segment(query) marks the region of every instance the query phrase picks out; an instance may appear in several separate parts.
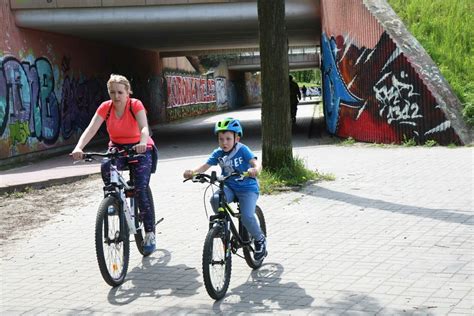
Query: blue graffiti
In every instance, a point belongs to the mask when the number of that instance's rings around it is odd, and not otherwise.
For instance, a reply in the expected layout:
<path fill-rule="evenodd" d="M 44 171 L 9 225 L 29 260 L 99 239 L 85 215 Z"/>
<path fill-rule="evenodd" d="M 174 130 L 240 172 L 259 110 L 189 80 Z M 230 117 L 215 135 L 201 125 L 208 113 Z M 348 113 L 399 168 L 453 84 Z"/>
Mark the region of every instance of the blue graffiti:
<path fill-rule="evenodd" d="M 4 131 L 5 131 L 8 120 L 9 111 L 10 107 L 8 106 L 7 105 L 7 86 L 4 84 L 0 84 L 0 136 L 2 136 Z M 6 82 L 5 75 L 3 71 L 0 71 L 0 82 Z"/>
<path fill-rule="evenodd" d="M 330 133 L 334 134 L 337 128 L 341 103 L 349 105 L 358 105 L 361 103 L 361 99 L 353 95 L 348 89 L 342 78 L 337 65 L 337 46 L 333 38 L 329 39 L 324 32 L 322 35 L 322 62 L 323 90 L 324 112 L 327 128 Z"/>
<path fill-rule="evenodd" d="M 66 74 L 60 91 L 62 98 L 60 102 L 57 97 L 55 91 L 56 84 L 55 79 L 59 75 L 54 73 L 53 68 L 48 59 L 40 57 L 32 62 L 27 61 L 21 62 L 11 55 L 0 60 L 0 137 L 10 137 L 13 144 L 23 143 L 25 132 L 28 138 L 35 138 L 39 141 L 49 145 L 56 143 L 60 135 L 66 140 L 76 133 L 85 129 L 94 114 L 98 104 L 107 98 L 105 83 L 100 83 L 97 79 L 79 80 L 72 79 Z"/>
<path fill-rule="evenodd" d="M 59 103 L 54 92 L 55 81 L 54 79 L 53 70 L 49 61 L 44 58 L 38 58 L 35 63 L 35 66 L 38 72 L 38 76 L 40 87 L 40 94 L 39 99 L 41 106 L 41 123 L 42 121 L 41 138 L 45 144 L 53 144 L 58 139 L 60 128 L 60 116 Z"/>
<path fill-rule="evenodd" d="M 0 92 L 0 105 L 2 109 L 0 136 L 5 132 L 8 120 L 12 124 L 17 123 L 28 122 L 30 135 L 47 144 L 52 144 L 56 141 L 59 134 L 59 106 L 54 91 L 54 81 L 53 70 L 49 61 L 44 58 L 38 58 L 33 65 L 27 62 L 21 63 L 13 57 L 7 57 L 2 60 L 1 68 L 2 78 Z"/>

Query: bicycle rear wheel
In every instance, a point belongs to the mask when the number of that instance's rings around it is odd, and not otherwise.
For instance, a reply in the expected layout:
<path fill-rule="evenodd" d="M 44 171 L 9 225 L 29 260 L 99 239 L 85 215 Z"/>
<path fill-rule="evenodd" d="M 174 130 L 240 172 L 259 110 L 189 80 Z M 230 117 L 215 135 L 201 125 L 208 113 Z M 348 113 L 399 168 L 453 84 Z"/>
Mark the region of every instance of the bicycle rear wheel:
<path fill-rule="evenodd" d="M 96 254 L 100 271 L 102 276 L 106 283 L 114 287 L 123 283 L 127 272 L 129 261 L 129 232 L 124 217 L 120 215 L 121 210 L 119 200 L 113 196 L 107 196 L 101 203 L 99 207 L 96 219 L 95 236 Z M 126 230 L 121 233 L 121 226 Z"/>
<path fill-rule="evenodd" d="M 204 243 L 202 263 L 203 267 L 203 275 L 205 287 L 208 293 L 213 299 L 218 300 L 224 297 L 227 291 L 230 282 L 231 272 L 231 256 L 230 249 L 226 249 L 224 231 L 221 226 L 213 226 L 208 232 Z"/>
<path fill-rule="evenodd" d="M 143 222 L 140 218 L 139 213 L 140 215 L 139 207 L 137 201 L 135 197 L 136 209 L 138 211 L 135 215 L 135 224 L 137 228 L 137 232 L 134 236 L 137 248 L 141 255 L 145 257 L 150 255 L 151 254 L 146 254 L 143 249 L 143 243 L 145 235 L 145 228 L 144 230 Z M 149 196 L 150 202 L 151 203 L 152 219 L 153 223 L 155 223 L 155 212 L 153 196 L 150 187 L 148 186 L 147 188 L 147 192 Z"/>
<path fill-rule="evenodd" d="M 249 267 L 253 269 L 258 269 L 262 264 L 264 259 L 258 260 L 258 261 L 254 259 L 254 255 L 252 250 L 247 246 L 243 248 L 243 250 L 245 259 Z M 267 236 L 265 219 L 263 213 L 263 212 L 259 206 L 257 204 L 255 211 L 258 222 L 263 234 Z M 246 235 L 241 237 L 245 240 L 249 240 L 252 244 L 254 240 L 254 239 L 248 232 L 244 227 L 242 235 Z"/>

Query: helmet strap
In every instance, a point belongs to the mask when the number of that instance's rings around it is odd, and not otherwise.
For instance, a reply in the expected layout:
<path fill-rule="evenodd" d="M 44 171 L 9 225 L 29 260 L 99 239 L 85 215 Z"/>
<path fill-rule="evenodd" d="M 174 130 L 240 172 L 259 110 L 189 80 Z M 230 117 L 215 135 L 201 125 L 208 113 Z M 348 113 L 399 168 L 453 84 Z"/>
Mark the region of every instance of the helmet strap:
<path fill-rule="evenodd" d="M 232 149 L 225 153 L 229 153 L 232 152 L 235 148 L 238 142 L 236 141 L 236 137 L 238 136 L 236 132 L 232 132 L 234 133 L 234 143 Z"/>

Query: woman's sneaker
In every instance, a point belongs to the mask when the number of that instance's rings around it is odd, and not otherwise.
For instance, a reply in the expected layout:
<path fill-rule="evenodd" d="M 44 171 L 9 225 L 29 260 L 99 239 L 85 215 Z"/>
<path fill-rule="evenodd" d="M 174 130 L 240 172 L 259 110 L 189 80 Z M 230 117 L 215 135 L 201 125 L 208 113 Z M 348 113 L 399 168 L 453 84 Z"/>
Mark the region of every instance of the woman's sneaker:
<path fill-rule="evenodd" d="M 147 232 L 145 235 L 145 237 L 143 243 L 143 251 L 145 256 L 149 255 L 155 251 L 156 247 L 155 234 L 152 232 Z"/>
<path fill-rule="evenodd" d="M 257 261 L 263 260 L 267 255 L 266 245 L 266 241 L 265 237 L 263 237 L 259 240 L 255 240 L 254 244 L 255 246 L 254 259 Z"/>

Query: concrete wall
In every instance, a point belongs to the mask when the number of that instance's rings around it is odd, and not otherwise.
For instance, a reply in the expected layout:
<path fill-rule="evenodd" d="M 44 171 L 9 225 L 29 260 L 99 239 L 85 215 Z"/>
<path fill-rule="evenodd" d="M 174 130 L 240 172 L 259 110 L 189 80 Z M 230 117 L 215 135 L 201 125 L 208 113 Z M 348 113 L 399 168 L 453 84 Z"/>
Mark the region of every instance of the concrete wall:
<path fill-rule="evenodd" d="M 151 123 L 158 122 L 163 115 L 164 109 L 160 88 L 162 81 L 160 60 L 157 52 L 144 51 L 98 43 L 48 33 L 16 28 L 7 2 L 1 2 L 0 7 L 2 31 L 0 41 L 0 164 L 26 159 L 33 154 L 69 148 L 74 144 L 89 122 L 99 104 L 108 98 L 105 82 L 111 73 L 119 73 L 127 76 L 131 81 L 135 96 L 142 99 L 148 111 Z"/>
<path fill-rule="evenodd" d="M 323 96 L 326 123 L 329 132 L 342 137 L 352 137 L 360 141 L 387 143 L 400 143 L 411 138 L 421 145 L 431 139 L 440 144 L 464 144 L 470 141 L 460 112 L 459 101 L 452 93 L 448 85 L 433 62 L 415 39 L 407 32 L 402 23 L 384 0 L 321 0 L 322 22 L 321 49 L 322 54 Z M 443 96 L 438 91 L 446 91 Z"/>
<path fill-rule="evenodd" d="M 186 57 L 173 57 L 171 58 L 162 58 L 162 66 L 164 71 L 171 70 L 178 70 L 189 73 L 195 73 L 196 69 L 194 68 Z"/>
<path fill-rule="evenodd" d="M 155 5 L 193 4 L 206 3 L 217 3 L 240 2 L 251 2 L 254 0 L 181 0 L 9 0 L 12 8 L 17 9 L 44 8 L 60 8 L 83 7 L 99 7 L 122 6 L 132 6 Z"/>

